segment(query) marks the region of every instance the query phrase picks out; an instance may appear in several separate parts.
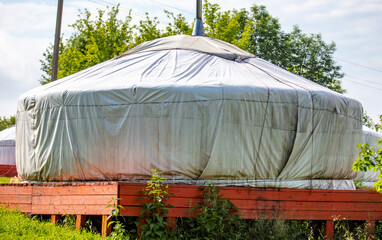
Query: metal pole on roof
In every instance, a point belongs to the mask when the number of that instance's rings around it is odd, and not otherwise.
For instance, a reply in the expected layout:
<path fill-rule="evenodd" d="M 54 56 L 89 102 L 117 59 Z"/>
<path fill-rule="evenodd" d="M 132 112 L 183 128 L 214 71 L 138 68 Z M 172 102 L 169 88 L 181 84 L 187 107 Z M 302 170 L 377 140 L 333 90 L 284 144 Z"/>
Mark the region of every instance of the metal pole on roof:
<path fill-rule="evenodd" d="M 195 36 L 205 36 L 203 23 L 202 18 L 202 0 L 196 0 L 196 18 L 194 26 L 192 35 Z"/>
<path fill-rule="evenodd" d="M 52 82 L 56 80 L 57 78 L 58 61 L 59 53 L 60 38 L 61 32 L 61 26 L 62 14 L 63 4 L 63 0 L 58 0 L 57 16 L 56 21 L 55 37 L 54 48 L 53 58 L 52 65 L 52 73 L 51 80 Z"/>

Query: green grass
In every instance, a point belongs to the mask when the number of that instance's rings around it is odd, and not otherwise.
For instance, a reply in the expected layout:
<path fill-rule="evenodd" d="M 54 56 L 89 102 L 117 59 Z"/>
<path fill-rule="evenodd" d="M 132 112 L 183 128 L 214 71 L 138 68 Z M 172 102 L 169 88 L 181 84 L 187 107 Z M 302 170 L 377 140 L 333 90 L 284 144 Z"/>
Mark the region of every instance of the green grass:
<path fill-rule="evenodd" d="M 58 225 L 56 226 L 51 223 L 47 221 L 35 220 L 28 218 L 25 214 L 12 210 L 0 208 L 0 239 L 7 239 L 11 240 L 16 239 L 46 239 L 50 239 L 54 240 L 59 239 L 95 239 L 93 240 L 102 239 L 111 239 L 109 238 L 102 238 L 99 234 L 76 230 L 73 226 L 66 226 Z"/>
<path fill-rule="evenodd" d="M 10 183 L 10 179 L 12 178 L 8 177 L 0 177 L 0 183 Z"/>

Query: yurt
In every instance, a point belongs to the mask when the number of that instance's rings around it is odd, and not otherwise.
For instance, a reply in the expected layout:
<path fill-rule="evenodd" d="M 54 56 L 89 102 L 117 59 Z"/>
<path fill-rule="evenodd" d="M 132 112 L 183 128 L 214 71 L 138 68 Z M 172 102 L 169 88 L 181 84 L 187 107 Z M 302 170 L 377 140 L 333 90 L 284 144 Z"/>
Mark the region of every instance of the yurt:
<path fill-rule="evenodd" d="M 15 149 L 15 144 L 16 130 L 14 126 L 9 128 L 8 128 L 0 132 L 0 176 L 9 177 L 16 175 Z"/>
<path fill-rule="evenodd" d="M 374 149 L 376 151 L 378 151 L 378 149 L 382 148 L 382 146 L 378 145 L 378 143 L 382 138 L 382 134 L 379 133 L 365 126 L 363 126 L 362 143 L 368 143 L 370 147 Z M 370 170 L 366 172 L 358 172 L 356 179 L 360 181 L 361 186 L 369 187 L 373 187 L 375 182 L 379 181 L 378 177 L 380 173 L 380 171 L 376 171 Z"/>
<path fill-rule="evenodd" d="M 17 124 L 16 163 L 20 177 L 30 181 L 77 181 L 114 180 L 135 182 L 144 181 L 151 177 L 151 168 L 162 172 L 168 183 L 201 184 L 212 182 L 218 185 L 239 185 L 267 187 L 354 189 L 353 180 L 356 174 L 352 169 L 352 164 L 357 156 L 356 145 L 362 142 L 362 107 L 359 102 L 298 76 L 225 42 L 207 37 L 178 35 L 146 42 L 117 57 L 51 83 L 32 89 L 18 99 Z"/>

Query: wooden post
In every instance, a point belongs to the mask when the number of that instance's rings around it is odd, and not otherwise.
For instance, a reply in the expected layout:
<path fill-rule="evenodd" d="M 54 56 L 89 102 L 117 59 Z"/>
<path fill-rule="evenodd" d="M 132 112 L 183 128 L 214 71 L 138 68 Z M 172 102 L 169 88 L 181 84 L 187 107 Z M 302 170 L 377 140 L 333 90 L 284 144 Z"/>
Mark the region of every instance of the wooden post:
<path fill-rule="evenodd" d="M 176 217 L 169 217 L 167 219 L 168 223 L 168 227 L 171 231 L 172 230 L 176 227 Z"/>
<path fill-rule="evenodd" d="M 76 229 L 79 230 L 85 226 L 86 222 L 86 216 L 84 215 L 76 215 Z"/>
<path fill-rule="evenodd" d="M 57 224 L 58 220 L 59 222 L 60 216 L 61 215 L 53 215 L 52 213 L 51 217 L 51 221 L 53 224 Z"/>
<path fill-rule="evenodd" d="M 367 220 L 366 222 L 365 231 L 367 235 L 367 239 L 373 239 L 374 234 L 375 230 L 375 221 L 371 220 Z"/>
<path fill-rule="evenodd" d="M 110 221 L 111 220 L 106 219 L 109 217 L 106 215 L 102 215 L 102 237 L 106 237 L 110 234 L 111 230 L 111 226 L 108 226 L 108 225 Z"/>
<path fill-rule="evenodd" d="M 332 240 L 334 236 L 334 221 L 332 220 L 326 220 L 324 226 L 324 238 L 327 240 Z"/>

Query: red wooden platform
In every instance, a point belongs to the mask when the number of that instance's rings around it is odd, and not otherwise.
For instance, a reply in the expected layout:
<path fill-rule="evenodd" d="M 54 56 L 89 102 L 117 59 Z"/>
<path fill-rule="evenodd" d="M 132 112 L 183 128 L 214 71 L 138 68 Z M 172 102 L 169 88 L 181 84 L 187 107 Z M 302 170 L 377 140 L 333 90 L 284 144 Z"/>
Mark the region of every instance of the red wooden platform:
<path fill-rule="evenodd" d="M 329 240 L 333 235 L 333 220 L 363 220 L 369 222 L 372 229 L 376 220 L 382 220 L 382 195 L 376 192 L 367 190 L 348 191 L 342 190 L 318 190 L 284 189 L 241 187 L 223 187 L 220 192 L 224 198 L 230 199 L 233 204 L 238 208 L 242 218 L 260 218 L 267 219 L 280 218 L 288 220 L 322 220 L 326 222 L 325 228 Z M 84 216 L 89 215 L 103 215 L 103 235 L 108 235 L 106 216 L 110 214 L 111 209 L 106 207 L 112 198 L 120 198 L 119 202 L 124 208 L 120 214 L 126 216 L 139 216 L 143 200 L 138 198 L 143 196 L 139 193 L 146 185 L 120 182 L 85 182 L 83 183 L 54 183 L 32 184 L 0 184 L 0 204 L 4 206 L 17 207 L 23 212 L 37 214 L 52 215 L 52 221 L 56 221 L 57 216 L 63 214 L 72 214 L 77 215 L 77 226 L 80 227 L 85 223 Z M 170 185 L 169 190 L 173 194 L 167 202 L 175 207 L 171 208 L 168 217 L 187 217 L 190 202 L 196 203 L 202 200 L 203 191 L 199 186 L 185 185 Z"/>
<path fill-rule="evenodd" d="M 15 165 L 0 165 L 0 176 L 3 177 L 8 177 L 17 176 L 17 170 Z"/>

